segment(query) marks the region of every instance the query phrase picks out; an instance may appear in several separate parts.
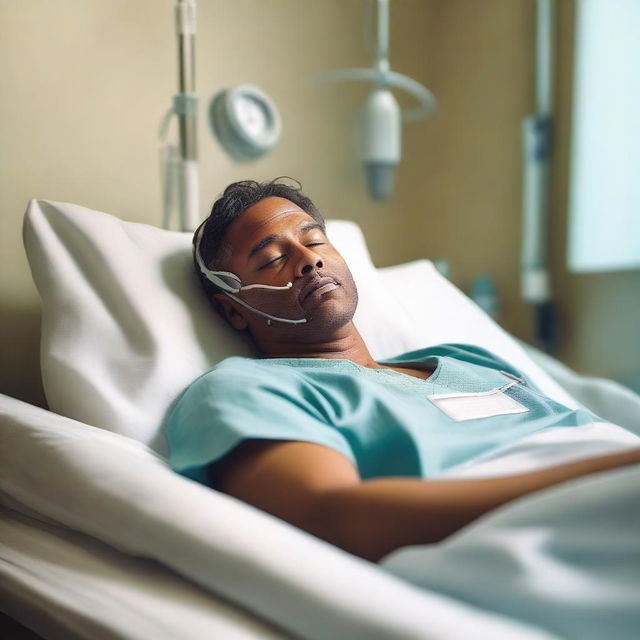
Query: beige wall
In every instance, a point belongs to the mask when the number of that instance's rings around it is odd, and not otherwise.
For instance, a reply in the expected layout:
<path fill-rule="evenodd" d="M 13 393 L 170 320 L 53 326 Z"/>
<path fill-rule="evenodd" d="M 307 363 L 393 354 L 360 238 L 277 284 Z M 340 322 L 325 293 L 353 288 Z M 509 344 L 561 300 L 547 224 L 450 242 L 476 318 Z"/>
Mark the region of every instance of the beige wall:
<path fill-rule="evenodd" d="M 297 177 L 328 217 L 352 218 L 364 227 L 375 262 L 381 266 L 421 257 L 449 259 L 455 283 L 465 288 L 476 273 L 487 272 L 496 277 L 503 300 L 503 326 L 520 337 L 530 337 L 530 312 L 517 295 L 520 221 L 520 121 L 532 106 L 533 0 L 395 0 L 392 4 L 392 66 L 428 85 L 438 96 L 440 107 L 435 118 L 405 127 L 403 162 L 398 172 L 396 196 L 386 205 L 372 204 L 365 195 L 362 172 L 355 156 L 352 119 L 366 92 L 365 86 L 342 84 L 319 89 L 308 82 L 316 71 L 370 64 L 363 39 L 361 0 L 211 0 L 199 2 L 197 81 L 203 115 L 209 95 L 219 88 L 243 82 L 259 84 L 276 99 L 285 122 L 282 143 L 268 157 L 249 165 L 234 165 L 210 137 L 203 117 L 200 124 L 201 196 L 203 213 L 228 182 L 248 177 L 262 179 L 284 174 Z M 0 3 L 1 160 L 0 275 L 0 391 L 38 403 L 44 402 L 38 374 L 39 303 L 21 246 L 21 220 L 28 199 L 33 197 L 75 202 L 132 220 L 156 224 L 160 221 L 157 126 L 177 87 L 172 0 L 26 0 Z M 560 355 L 578 369 L 619 377 L 638 369 L 640 360 L 633 330 L 640 322 L 640 304 L 630 310 L 624 300 L 638 294 L 639 273 L 586 276 L 567 276 L 564 261 L 572 1 L 559 1 L 561 51 L 558 84 L 558 149 L 556 157 L 551 250 L 566 338 Z"/>

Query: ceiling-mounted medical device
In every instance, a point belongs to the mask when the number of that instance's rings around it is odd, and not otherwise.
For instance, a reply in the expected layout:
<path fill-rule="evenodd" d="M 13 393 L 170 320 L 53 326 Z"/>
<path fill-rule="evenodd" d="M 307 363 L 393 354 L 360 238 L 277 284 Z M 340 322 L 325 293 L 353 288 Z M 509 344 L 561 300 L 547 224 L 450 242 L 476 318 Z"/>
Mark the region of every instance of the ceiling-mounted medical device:
<path fill-rule="evenodd" d="M 195 60 L 196 0 L 177 0 L 175 7 L 176 34 L 178 39 L 178 68 L 179 92 L 173 96 L 173 103 L 162 119 L 159 132 L 161 144 L 161 173 L 163 209 L 163 226 L 168 229 L 176 211 L 181 231 L 194 231 L 201 217 L 199 209 L 199 181 L 197 157 L 197 117 L 198 99 L 195 90 Z M 281 130 L 281 122 L 276 106 L 266 94 L 256 87 L 242 85 L 214 94 L 209 109 L 209 120 L 216 137 L 234 160 L 244 161 L 260 157 L 277 143 Z M 177 143 L 170 140 L 170 125 L 177 120 Z"/>
<path fill-rule="evenodd" d="M 223 90 L 214 95 L 209 106 L 209 122 L 212 132 L 231 157 L 240 162 L 258 158 L 275 146 L 281 135 L 281 119 L 276 106 L 272 99 L 257 87 L 249 85 L 242 85 Z"/>
<path fill-rule="evenodd" d="M 435 97 L 427 88 L 416 81 L 399 73 L 391 71 L 389 60 L 389 0 L 373 0 L 377 5 L 377 43 L 373 68 L 367 69 L 353 68 L 324 73 L 318 76 L 318 82 L 337 81 L 370 81 L 373 85 L 360 114 L 360 153 L 365 169 L 369 192 L 373 200 L 386 200 L 392 193 L 394 182 L 394 172 L 401 159 L 401 130 L 402 120 L 413 121 L 424 118 L 432 114 L 436 106 Z M 401 110 L 397 101 L 390 88 L 394 87 L 401 88 L 416 98 L 421 104 L 415 108 Z"/>

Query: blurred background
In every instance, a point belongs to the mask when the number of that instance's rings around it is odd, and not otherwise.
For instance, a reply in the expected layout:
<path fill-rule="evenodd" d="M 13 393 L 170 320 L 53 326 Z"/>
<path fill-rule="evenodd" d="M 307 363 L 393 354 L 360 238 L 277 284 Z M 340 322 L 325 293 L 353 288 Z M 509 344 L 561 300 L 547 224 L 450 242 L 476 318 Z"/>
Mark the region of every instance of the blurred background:
<path fill-rule="evenodd" d="M 364 174 L 354 146 L 354 119 L 369 89 L 363 83 L 313 84 L 316 74 L 333 69 L 371 66 L 371 54 L 363 42 L 363 0 L 201 0 L 198 5 L 196 84 L 200 98 L 198 139 L 202 217 L 228 182 L 243 179 L 267 180 L 283 174 L 297 178 L 327 218 L 346 218 L 360 223 L 377 267 L 423 258 L 447 261 L 452 282 L 468 293 L 476 276 L 486 274 L 495 282 L 500 303 L 498 321 L 508 332 L 525 341 L 533 340 L 533 313 L 519 293 L 522 220 L 522 120 L 534 110 L 535 0 L 392 0 L 390 7 L 391 67 L 429 87 L 439 102 L 433 117 L 403 126 L 403 159 L 397 170 L 394 194 L 385 203 L 373 202 L 366 192 Z M 169 0 L 0 0 L 0 155 L 0 251 L 3 259 L 0 271 L 0 391 L 45 406 L 38 365 L 39 303 L 22 245 L 21 221 L 29 198 L 39 198 L 75 203 L 133 221 L 161 225 L 162 212 L 158 154 L 158 125 L 177 88 L 177 61 L 173 3 Z M 554 126 L 548 247 L 552 289 L 558 312 L 559 343 L 553 355 L 580 373 L 609 377 L 634 387 L 640 370 L 640 269 L 573 273 L 567 268 L 576 0 L 555 1 L 553 96 Z M 242 83 L 257 84 L 275 100 L 283 121 L 282 139 L 273 151 L 251 164 L 236 164 L 210 135 L 204 115 L 209 98 L 218 90 Z M 411 99 L 398 94 L 401 105 L 411 105 Z"/>

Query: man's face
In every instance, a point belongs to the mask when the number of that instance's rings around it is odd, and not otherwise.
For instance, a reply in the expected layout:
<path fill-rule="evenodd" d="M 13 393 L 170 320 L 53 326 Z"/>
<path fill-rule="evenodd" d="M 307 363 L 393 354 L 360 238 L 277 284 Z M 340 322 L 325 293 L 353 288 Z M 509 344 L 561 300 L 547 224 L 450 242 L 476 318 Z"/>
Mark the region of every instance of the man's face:
<path fill-rule="evenodd" d="M 268 197 L 249 208 L 225 230 L 224 241 L 232 251 L 225 269 L 238 275 L 244 285 L 256 283 L 279 286 L 292 282 L 291 289 L 275 290 L 258 288 L 242 291 L 235 295 L 252 306 L 275 317 L 290 319 L 307 319 L 305 323 L 295 324 L 272 320 L 269 326 L 266 318 L 246 309 L 234 300 L 220 293 L 216 296 L 233 326 L 239 329 L 249 328 L 253 337 L 259 343 L 262 336 L 271 340 L 291 340 L 295 342 L 309 342 L 326 339 L 334 331 L 351 321 L 357 305 L 357 291 L 351 274 L 343 258 L 327 239 L 320 225 L 309 215 L 292 202 L 281 197 Z"/>

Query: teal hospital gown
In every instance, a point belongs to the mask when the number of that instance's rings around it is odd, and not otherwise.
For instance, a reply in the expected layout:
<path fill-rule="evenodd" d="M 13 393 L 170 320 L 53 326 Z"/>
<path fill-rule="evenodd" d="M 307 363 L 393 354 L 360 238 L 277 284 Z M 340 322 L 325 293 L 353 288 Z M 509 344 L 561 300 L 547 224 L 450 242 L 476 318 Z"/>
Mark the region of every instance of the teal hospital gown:
<path fill-rule="evenodd" d="M 384 359 L 379 363 L 428 368 L 434 372 L 426 380 L 387 369 L 371 369 L 344 359 L 283 358 L 255 359 L 231 356 L 195 380 L 179 397 L 165 423 L 170 465 L 183 475 L 207 484 L 207 467 L 247 439 L 289 440 L 316 443 L 339 451 L 356 465 L 362 479 L 390 476 L 431 478 L 450 468 L 542 430 L 557 427 L 570 428 L 601 420 L 587 409 L 571 409 L 545 396 L 522 372 L 480 347 L 461 344 L 443 344 Z"/>

